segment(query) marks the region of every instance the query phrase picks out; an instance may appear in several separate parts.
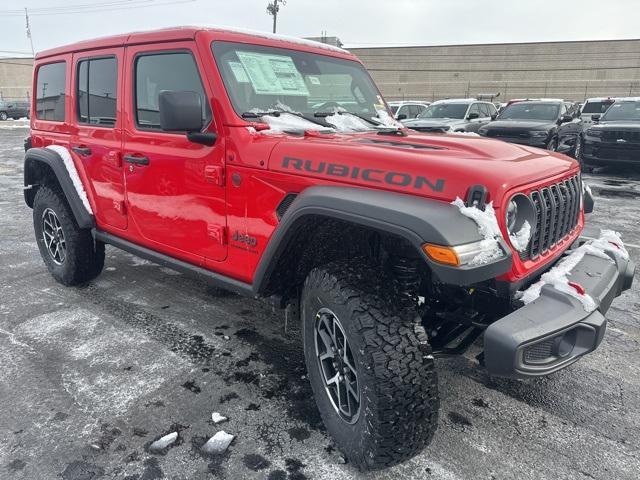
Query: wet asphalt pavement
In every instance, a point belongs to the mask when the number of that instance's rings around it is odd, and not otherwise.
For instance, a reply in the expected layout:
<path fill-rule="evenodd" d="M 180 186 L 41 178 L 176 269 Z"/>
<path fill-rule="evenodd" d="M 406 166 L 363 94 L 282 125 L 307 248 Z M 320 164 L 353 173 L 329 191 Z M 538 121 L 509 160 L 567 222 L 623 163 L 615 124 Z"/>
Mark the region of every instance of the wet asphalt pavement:
<path fill-rule="evenodd" d="M 48 275 L 34 240 L 30 209 L 24 204 L 22 193 L 23 140 L 28 128 L 8 128 L 12 123 L 0 123 L 0 479 L 52 479 L 75 480 L 110 479 L 258 479 L 281 480 L 324 479 L 634 479 L 640 478 L 640 318 L 639 283 L 615 301 L 609 313 L 609 329 L 599 350 L 554 376 L 527 383 L 489 379 L 469 356 L 437 362 L 442 402 L 439 428 L 432 445 L 416 458 L 390 470 L 361 474 L 345 463 L 322 426 L 306 379 L 298 331 L 284 331 L 282 319 L 261 303 L 222 292 L 203 283 L 108 247 L 106 267 L 101 276 L 85 288 L 64 288 Z M 640 174 L 608 170 L 585 176 L 596 197 L 596 210 L 588 219 L 592 225 L 620 230 L 636 263 L 640 257 Z M 223 456 L 206 456 L 199 447 L 221 428 L 237 437 Z M 178 440 L 164 451 L 149 452 L 151 442 L 170 432 L 178 432 Z M 210 419 L 215 410 L 230 419 L 216 426 Z"/>

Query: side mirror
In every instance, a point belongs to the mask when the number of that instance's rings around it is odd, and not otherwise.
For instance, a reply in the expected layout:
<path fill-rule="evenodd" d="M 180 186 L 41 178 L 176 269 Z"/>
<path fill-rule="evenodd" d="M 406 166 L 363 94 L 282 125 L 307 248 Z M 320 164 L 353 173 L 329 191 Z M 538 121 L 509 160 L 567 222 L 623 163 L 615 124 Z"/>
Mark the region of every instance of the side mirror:
<path fill-rule="evenodd" d="M 399 121 L 404 120 L 408 118 L 406 114 L 401 114 L 397 116 L 396 119 L 397 120 Z"/>
<path fill-rule="evenodd" d="M 601 117 L 601 115 L 599 114 L 595 114 L 591 116 L 592 121 L 595 122 L 599 122 Z"/>
<path fill-rule="evenodd" d="M 188 139 L 192 142 L 210 146 L 214 145 L 218 136 L 214 133 L 202 133 L 203 124 L 202 115 L 202 104 L 200 94 L 190 91 L 161 91 L 159 94 L 159 103 L 160 125 L 162 130 L 173 132 L 186 132 Z"/>
<path fill-rule="evenodd" d="M 159 94 L 159 107 L 160 123 L 161 129 L 165 131 L 181 132 L 196 132 L 202 130 L 202 107 L 200 95 L 195 92 L 187 91 L 161 91 Z"/>
<path fill-rule="evenodd" d="M 497 113 L 493 113 L 491 116 L 491 120 L 494 121 L 497 119 L 498 115 Z"/>
<path fill-rule="evenodd" d="M 467 117 L 468 120 L 471 120 L 479 118 L 479 114 L 475 112 L 471 112 L 473 113 L 469 113 Z"/>
<path fill-rule="evenodd" d="M 564 115 L 560 118 L 559 123 L 561 124 L 571 122 L 573 121 L 573 117 L 570 115 Z"/>

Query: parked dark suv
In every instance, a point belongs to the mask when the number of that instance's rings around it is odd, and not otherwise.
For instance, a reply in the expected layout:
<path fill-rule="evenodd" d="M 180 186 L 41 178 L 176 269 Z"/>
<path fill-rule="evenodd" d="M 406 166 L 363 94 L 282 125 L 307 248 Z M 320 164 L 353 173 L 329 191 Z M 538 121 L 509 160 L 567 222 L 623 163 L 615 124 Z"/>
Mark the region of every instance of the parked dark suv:
<path fill-rule="evenodd" d="M 504 140 L 513 143 L 528 145 L 568 154 L 573 154 L 581 130 L 580 119 L 573 116 L 570 111 L 567 103 L 560 100 L 551 100 L 547 101 L 525 101 L 513 103 L 502 110 L 496 121 L 490 123 L 477 130 L 480 135 Z"/>
<path fill-rule="evenodd" d="M 576 156 L 586 169 L 598 166 L 615 164 L 619 165 L 640 164 L 640 97 L 616 99 L 615 103 L 601 116 L 593 115 L 594 124 L 584 132 L 581 148 Z"/>
<path fill-rule="evenodd" d="M 10 118 L 17 119 L 25 117 L 29 118 L 29 112 L 30 106 L 28 101 L 10 101 L 0 100 L 0 120 L 5 121 Z"/>

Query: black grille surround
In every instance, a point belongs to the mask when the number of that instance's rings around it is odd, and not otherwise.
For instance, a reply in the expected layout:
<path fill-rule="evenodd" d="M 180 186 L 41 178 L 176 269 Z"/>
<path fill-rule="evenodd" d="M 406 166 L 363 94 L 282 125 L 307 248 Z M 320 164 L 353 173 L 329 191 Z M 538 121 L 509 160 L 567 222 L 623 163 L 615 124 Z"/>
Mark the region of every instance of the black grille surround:
<path fill-rule="evenodd" d="M 580 177 L 576 175 L 559 182 L 539 188 L 530 192 L 529 196 L 533 203 L 536 214 L 536 220 L 530 242 L 526 250 L 520 253 L 520 260 L 535 259 L 552 248 L 571 234 L 579 223 L 582 189 Z"/>

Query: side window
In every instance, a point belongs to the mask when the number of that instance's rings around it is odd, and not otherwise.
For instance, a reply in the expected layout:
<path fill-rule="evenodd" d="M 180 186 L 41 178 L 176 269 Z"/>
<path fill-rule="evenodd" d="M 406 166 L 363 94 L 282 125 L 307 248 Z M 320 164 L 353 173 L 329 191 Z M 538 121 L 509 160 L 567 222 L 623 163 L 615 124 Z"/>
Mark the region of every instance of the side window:
<path fill-rule="evenodd" d="M 418 109 L 416 105 L 410 105 L 409 108 L 409 118 L 416 118 L 418 114 Z"/>
<path fill-rule="evenodd" d="M 195 60 L 191 54 L 186 52 L 172 52 L 170 53 L 161 53 L 147 54 L 137 57 L 135 64 L 135 87 L 136 123 L 140 128 L 160 130 L 160 119 L 158 103 L 159 92 L 166 90 L 173 91 L 190 91 L 198 93 L 201 97 L 203 108 L 203 124 L 208 124 L 211 119 L 211 111 L 202 84 Z"/>
<path fill-rule="evenodd" d="M 78 122 L 107 127 L 114 126 L 116 121 L 117 87 L 117 60 L 113 58 L 100 58 L 80 61 L 78 64 L 77 101 Z"/>
<path fill-rule="evenodd" d="M 426 109 L 427 108 L 423 105 L 420 105 L 416 108 L 418 108 L 418 115 L 421 115 Z"/>
<path fill-rule="evenodd" d="M 493 113 L 489 104 L 485 103 L 481 104 L 480 105 L 481 117 L 486 118 L 491 117 L 492 113 Z"/>
<path fill-rule="evenodd" d="M 406 105 L 402 105 L 398 110 L 396 115 L 398 116 L 402 115 L 406 115 L 407 118 L 410 118 L 408 106 Z"/>
<path fill-rule="evenodd" d="M 65 97 L 66 75 L 66 62 L 60 62 L 56 63 L 40 66 L 37 73 L 36 92 L 36 119 L 64 122 L 65 118 Z"/>
<path fill-rule="evenodd" d="M 478 103 L 473 103 L 475 104 L 472 104 L 467 113 L 467 117 L 468 116 L 473 113 L 474 113 L 478 114 L 479 118 L 483 116 L 480 110 L 479 105 Z"/>

